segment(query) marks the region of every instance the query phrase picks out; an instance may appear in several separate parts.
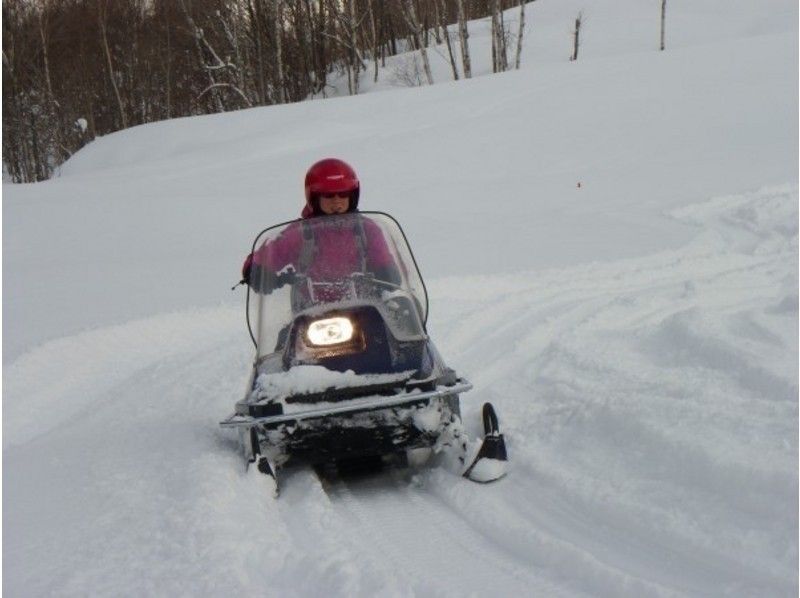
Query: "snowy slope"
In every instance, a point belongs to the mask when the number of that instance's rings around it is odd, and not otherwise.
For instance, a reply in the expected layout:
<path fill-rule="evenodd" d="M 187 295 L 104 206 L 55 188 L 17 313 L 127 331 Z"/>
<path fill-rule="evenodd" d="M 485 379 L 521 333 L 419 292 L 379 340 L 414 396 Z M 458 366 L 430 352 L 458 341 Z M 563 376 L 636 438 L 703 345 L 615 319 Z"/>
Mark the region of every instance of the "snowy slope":
<path fill-rule="evenodd" d="M 59 178 L 40 185 L 4 186 L 3 590 L 9 595 L 218 595 L 222 594 L 452 596 L 476 594 L 570 596 L 797 595 L 798 250 L 796 5 L 788 2 L 751 3 L 671 2 L 675 48 L 653 53 L 640 27 L 647 15 L 639 2 L 596 3 L 587 8 L 585 59 L 573 65 L 535 40 L 566 37 L 576 4 L 539 1 L 528 8 L 534 27 L 522 71 L 452 84 L 366 95 L 148 125 L 100 139 L 72 158 Z M 245 249 L 260 226 L 296 215 L 302 174 L 312 160 L 328 154 L 352 160 L 364 180 L 364 206 L 389 210 L 403 222 L 428 282 L 432 305 L 430 330 L 445 358 L 476 385 L 463 399 L 466 424 L 477 432 L 478 408 L 485 399 L 497 404 L 514 466 L 508 478 L 489 487 L 471 484 L 442 469 L 388 473 L 323 488 L 310 471 L 288 471 L 280 501 L 268 499 L 259 479 L 244 474 L 234 439 L 216 427 L 242 393 L 251 352 L 238 295 L 229 292 Z M 475 53 L 485 41 L 474 23 Z"/>
<path fill-rule="evenodd" d="M 598 31 L 587 21 L 585 56 L 575 64 L 535 49 L 539 30 L 558 31 L 569 42 L 569 19 L 539 20 L 538 11 L 561 3 L 544 1 L 530 6 L 531 42 L 522 71 L 427 87 L 170 121 L 130 129 L 93 142 L 65 165 L 62 178 L 36 185 L 5 186 L 4 265 L 9 281 L 4 296 L 5 334 L 3 344 L 5 362 L 45 339 L 164 311 L 231 300 L 228 287 L 254 234 L 264 225 L 298 215 L 302 178 L 309 164 L 325 155 L 338 155 L 357 165 L 363 184 L 365 206 L 389 210 L 404 223 L 428 279 L 456 273 L 525 270 L 637 255 L 688 242 L 691 230 L 662 215 L 665 209 L 797 179 L 797 64 L 796 5 L 786 1 L 708 11 L 704 35 L 693 23 L 694 41 L 665 53 L 646 51 L 637 40 L 639 28 L 620 18 Z M 602 47 L 591 54 L 592 37 L 630 43 L 627 55 Z M 474 26 L 474 61 L 490 56 L 480 25 Z M 702 18 L 676 2 L 673 19 Z M 623 2 L 637 15 L 640 2 Z M 597 5 L 600 14 L 616 1 Z"/>

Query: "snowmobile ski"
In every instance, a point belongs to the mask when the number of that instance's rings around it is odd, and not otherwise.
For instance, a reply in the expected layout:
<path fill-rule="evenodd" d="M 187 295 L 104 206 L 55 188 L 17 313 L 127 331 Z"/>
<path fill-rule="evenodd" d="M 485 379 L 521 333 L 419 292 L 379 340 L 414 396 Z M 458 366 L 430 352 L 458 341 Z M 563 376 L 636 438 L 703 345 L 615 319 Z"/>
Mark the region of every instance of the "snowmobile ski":
<path fill-rule="evenodd" d="M 496 413 L 490 402 L 483 405 L 482 413 L 485 437 L 475 458 L 462 475 L 472 481 L 483 483 L 493 482 L 501 478 L 506 474 L 507 452 L 504 437 L 499 431 L 499 425 Z"/>
<path fill-rule="evenodd" d="M 251 458 L 249 463 L 255 465 L 255 469 L 259 476 L 265 476 L 270 482 L 273 496 L 277 498 L 279 495 L 279 488 L 276 473 L 275 463 L 271 463 L 267 457 L 261 453 L 260 444 L 255 428 L 251 428 L 249 434 L 251 446 Z"/>

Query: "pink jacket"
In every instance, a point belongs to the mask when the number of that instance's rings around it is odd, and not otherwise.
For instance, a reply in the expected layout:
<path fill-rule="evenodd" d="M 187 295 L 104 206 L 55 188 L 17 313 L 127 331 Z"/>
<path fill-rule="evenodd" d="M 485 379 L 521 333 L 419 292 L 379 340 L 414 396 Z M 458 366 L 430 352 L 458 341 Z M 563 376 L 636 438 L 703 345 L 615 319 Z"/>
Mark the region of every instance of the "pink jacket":
<path fill-rule="evenodd" d="M 313 280 L 320 281 L 336 280 L 361 270 L 361 243 L 352 227 L 340 225 L 333 220 L 329 226 L 314 226 L 314 255 L 305 273 Z M 301 222 L 295 222 L 287 227 L 279 237 L 263 245 L 247 258 L 243 267 L 243 273 L 248 272 L 253 264 L 277 274 L 289 264 L 299 271 L 303 243 L 303 226 Z M 367 218 L 362 218 L 367 270 L 373 272 L 395 267 L 395 263 L 379 226 Z"/>

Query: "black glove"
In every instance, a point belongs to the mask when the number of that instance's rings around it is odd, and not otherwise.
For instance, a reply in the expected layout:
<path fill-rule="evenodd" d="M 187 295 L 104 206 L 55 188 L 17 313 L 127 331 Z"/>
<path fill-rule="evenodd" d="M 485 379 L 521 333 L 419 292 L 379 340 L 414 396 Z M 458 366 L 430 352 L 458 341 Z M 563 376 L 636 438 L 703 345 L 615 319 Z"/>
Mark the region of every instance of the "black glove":
<path fill-rule="evenodd" d="M 290 269 L 283 273 L 277 274 L 266 268 L 253 264 L 248 272 L 249 276 L 247 279 L 248 283 L 253 290 L 258 293 L 267 295 L 285 285 L 294 283 L 296 278 L 295 271 Z"/>

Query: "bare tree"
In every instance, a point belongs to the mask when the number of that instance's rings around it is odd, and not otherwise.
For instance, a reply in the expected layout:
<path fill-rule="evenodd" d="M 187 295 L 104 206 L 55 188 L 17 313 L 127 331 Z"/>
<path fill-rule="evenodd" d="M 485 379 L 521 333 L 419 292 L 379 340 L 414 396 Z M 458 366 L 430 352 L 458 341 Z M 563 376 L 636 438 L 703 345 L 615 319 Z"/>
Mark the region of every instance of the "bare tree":
<path fill-rule="evenodd" d="M 348 85 L 348 90 L 351 95 L 357 95 L 360 89 L 360 71 L 367 68 L 364 62 L 359 46 L 359 39 L 358 35 L 359 29 L 369 13 L 365 13 L 359 18 L 356 11 L 355 0 L 347 0 L 346 13 L 339 10 L 338 5 L 338 0 L 329 0 L 328 12 L 333 18 L 338 30 L 333 32 L 324 32 L 323 35 L 335 41 L 344 52 L 343 64 L 347 75 Z"/>
<path fill-rule="evenodd" d="M 469 37 L 466 7 L 466 0 L 456 0 L 458 15 L 458 29 L 464 77 L 467 79 L 471 78 L 471 64 L 468 41 Z"/>
<path fill-rule="evenodd" d="M 205 36 L 203 29 L 197 26 L 186 6 L 184 0 L 181 0 L 181 6 L 195 42 L 196 52 L 201 66 L 206 72 L 208 79 L 208 85 L 196 96 L 197 101 L 209 92 L 216 112 L 225 112 L 225 107 L 219 92 L 220 86 L 216 79 L 215 73 L 222 62 L 212 48 L 212 55 L 216 56 L 217 64 L 208 68 L 205 58 L 203 44 Z"/>
<path fill-rule="evenodd" d="M 274 29 L 275 59 L 274 70 L 276 79 L 275 88 L 275 100 L 277 104 L 281 104 L 285 102 L 284 68 L 283 55 L 283 0 L 274 0 L 274 8 L 273 25 Z"/>
<path fill-rule="evenodd" d="M 517 44 L 515 62 L 515 69 L 520 69 L 521 61 L 521 55 L 523 44 L 523 37 L 525 25 L 525 10 L 526 0 L 519 0 L 520 13 L 519 14 L 519 26 L 517 38 Z"/>
<path fill-rule="evenodd" d="M 347 37 L 347 42 L 350 58 L 350 62 L 353 79 L 351 93 L 356 96 L 359 92 L 360 84 L 360 73 L 363 63 L 358 48 L 358 28 L 361 22 L 357 18 L 356 11 L 355 0 L 347 0 L 347 27 L 346 31 Z"/>
<path fill-rule="evenodd" d="M 121 122 L 121 128 L 128 128 L 127 119 L 117 83 L 108 41 L 107 28 L 107 0 L 98 0 L 98 16 L 102 43 L 107 63 L 109 79 L 115 94 L 119 111 Z"/>
<path fill-rule="evenodd" d="M 53 90 L 50 76 L 48 43 L 47 34 L 47 22 L 49 18 L 50 11 L 46 10 L 46 0 L 43 4 L 45 8 L 39 11 L 38 18 L 39 32 L 41 41 L 41 45 L 43 64 L 45 82 L 49 101 L 53 101 Z"/>
<path fill-rule="evenodd" d="M 422 39 L 422 29 L 419 23 L 413 0 L 403 0 L 404 13 L 416 46 L 418 47 L 423 62 L 423 66 L 426 78 L 429 85 L 433 85 L 433 78 L 427 53 L 427 49 Z"/>
<path fill-rule="evenodd" d="M 582 19 L 582 14 L 580 11 L 575 21 L 575 26 L 573 36 L 573 52 L 570 61 L 576 61 L 578 57 L 579 43 L 579 38 Z"/>
<path fill-rule="evenodd" d="M 51 145 L 54 155 L 55 162 L 59 163 L 70 157 L 72 153 L 65 138 L 65 132 L 61 125 L 59 103 L 56 98 L 53 87 L 51 75 L 49 51 L 51 22 L 50 22 L 51 10 L 48 10 L 48 0 L 42 0 L 42 8 L 38 14 L 38 30 L 41 43 L 42 69 L 42 76 L 44 80 L 44 93 L 45 99 L 42 103 L 42 115 L 48 122 L 49 131 L 47 136 L 51 138 Z"/>
<path fill-rule="evenodd" d="M 492 0 L 492 6 L 491 10 L 492 16 L 491 22 L 492 42 L 492 55 L 493 73 L 502 72 L 508 69 L 506 35 L 503 18 L 503 13 L 500 0 Z"/>
<path fill-rule="evenodd" d="M 435 13 L 438 24 L 443 29 L 443 35 L 447 49 L 454 80 L 459 80 L 459 75 L 448 25 L 447 6 L 445 0 L 434 0 Z"/>
<path fill-rule="evenodd" d="M 164 70 L 165 88 L 165 95 L 166 119 L 172 118 L 172 59 L 171 61 L 172 41 L 170 10 L 171 4 L 168 3 L 164 5 L 166 9 L 163 14 L 166 46 L 165 56 L 158 62 L 163 65 Z"/>
<path fill-rule="evenodd" d="M 371 49 L 374 66 L 374 71 L 373 82 L 377 83 L 379 75 L 379 61 L 381 52 L 378 35 L 378 30 L 376 20 L 376 16 L 374 8 L 374 0 L 367 0 L 367 4 L 369 15 L 371 40 Z"/>
<path fill-rule="evenodd" d="M 232 70 L 235 85 L 233 86 L 239 93 L 245 103 L 249 107 L 253 105 L 247 95 L 248 81 L 246 80 L 241 44 L 240 25 L 243 21 L 243 8 L 238 2 L 230 3 L 230 13 L 225 13 L 218 10 L 216 14 L 218 22 L 224 34 L 224 38 L 227 42 L 229 48 L 233 54 L 234 60 L 232 63 L 229 57 L 225 59 L 226 66 Z"/>
<path fill-rule="evenodd" d="M 391 56 L 414 50 L 405 60 L 408 78 L 417 84 L 433 82 L 428 44 L 434 40 L 446 44 L 453 77 L 471 78 L 468 20 L 495 14 L 497 59 L 505 55 L 507 34 L 501 9 L 514 3 L 508 0 L 2 0 L 3 83 L 3 158 L 5 170 L 15 182 L 47 179 L 62 161 L 96 136 L 153 120 L 210 113 L 251 106 L 300 101 L 314 94 L 325 94 L 334 72 L 348 79 L 351 93 L 359 93 L 368 59 L 374 64 L 373 80 Z"/>

